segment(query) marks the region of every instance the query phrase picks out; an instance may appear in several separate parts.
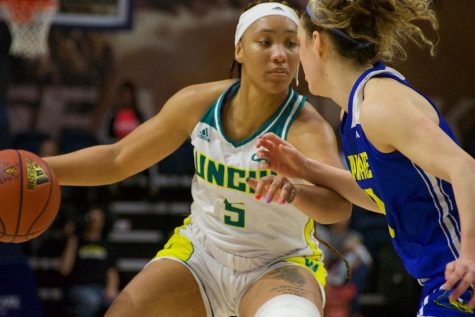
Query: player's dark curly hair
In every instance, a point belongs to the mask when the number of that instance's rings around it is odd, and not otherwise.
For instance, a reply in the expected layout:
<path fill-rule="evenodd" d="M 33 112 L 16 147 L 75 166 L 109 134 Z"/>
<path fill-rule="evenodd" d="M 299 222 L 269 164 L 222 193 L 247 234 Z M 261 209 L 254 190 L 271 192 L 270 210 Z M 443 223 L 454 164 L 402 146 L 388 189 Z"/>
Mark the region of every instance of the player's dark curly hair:
<path fill-rule="evenodd" d="M 435 54 L 435 44 L 425 36 L 421 28 L 413 22 L 418 21 L 424 21 L 429 22 L 434 30 L 438 30 L 438 23 L 434 11 L 430 8 L 431 0 L 310 0 L 307 8 L 302 16 L 302 23 L 310 39 L 314 31 L 325 32 L 330 38 L 339 54 L 355 61 L 361 65 L 378 60 L 389 61 L 406 58 L 406 53 L 402 45 L 409 40 L 420 46 L 426 45 L 430 47 L 431 55 Z"/>

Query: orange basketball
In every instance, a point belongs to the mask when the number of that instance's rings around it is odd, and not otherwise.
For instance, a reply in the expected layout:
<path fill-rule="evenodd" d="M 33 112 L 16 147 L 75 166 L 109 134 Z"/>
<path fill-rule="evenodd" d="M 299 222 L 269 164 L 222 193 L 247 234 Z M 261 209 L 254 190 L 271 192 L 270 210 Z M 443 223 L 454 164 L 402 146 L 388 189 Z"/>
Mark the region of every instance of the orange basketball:
<path fill-rule="evenodd" d="M 61 196 L 60 187 L 53 172 L 43 160 L 34 154 L 23 150 L 4 150 L 0 152 L 0 242 L 18 243 L 27 241 L 38 236 L 42 233 L 51 225 L 55 218 L 60 204 Z"/>

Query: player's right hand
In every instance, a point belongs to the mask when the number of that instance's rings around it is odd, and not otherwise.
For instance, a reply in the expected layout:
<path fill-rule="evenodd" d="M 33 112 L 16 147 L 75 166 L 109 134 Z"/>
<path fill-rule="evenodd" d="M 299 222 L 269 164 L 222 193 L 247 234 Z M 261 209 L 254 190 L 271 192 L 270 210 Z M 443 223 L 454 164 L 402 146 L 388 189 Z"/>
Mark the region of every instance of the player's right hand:
<path fill-rule="evenodd" d="M 273 133 L 266 133 L 259 138 L 256 143 L 257 149 L 258 147 L 257 156 L 265 160 L 260 163 L 262 169 L 270 169 L 280 175 L 292 178 L 302 178 L 305 168 L 304 168 L 307 163 L 307 158 L 292 145 L 284 140 L 283 140 Z"/>
<path fill-rule="evenodd" d="M 450 301 L 456 301 L 467 289 L 472 288 L 472 296 L 468 304 L 471 309 L 475 309 L 475 293 L 473 293 L 473 289 L 475 284 L 475 262 L 469 259 L 465 259 L 462 255 L 460 258 L 447 264 L 446 266 L 445 275 L 446 282 L 442 287 L 447 290 L 455 289 L 450 296 Z"/>

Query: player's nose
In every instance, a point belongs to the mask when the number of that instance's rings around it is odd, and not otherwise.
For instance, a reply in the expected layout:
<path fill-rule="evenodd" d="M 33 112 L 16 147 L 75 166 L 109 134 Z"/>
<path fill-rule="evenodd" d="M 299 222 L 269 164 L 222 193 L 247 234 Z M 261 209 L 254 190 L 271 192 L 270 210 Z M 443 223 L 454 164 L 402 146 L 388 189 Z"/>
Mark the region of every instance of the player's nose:
<path fill-rule="evenodd" d="M 274 45 L 272 49 L 272 54 L 271 56 L 273 61 L 280 64 L 286 62 L 287 60 L 287 54 L 284 46 L 280 44 L 276 44 L 278 45 Z"/>

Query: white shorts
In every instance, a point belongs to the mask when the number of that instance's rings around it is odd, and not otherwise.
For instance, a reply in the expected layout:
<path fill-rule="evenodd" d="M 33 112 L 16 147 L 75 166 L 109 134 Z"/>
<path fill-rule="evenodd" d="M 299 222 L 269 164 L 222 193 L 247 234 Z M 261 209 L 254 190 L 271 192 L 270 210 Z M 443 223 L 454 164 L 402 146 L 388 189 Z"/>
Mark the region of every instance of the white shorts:
<path fill-rule="evenodd" d="M 322 296 L 324 297 L 324 292 L 323 287 L 325 283 L 326 271 L 318 255 L 300 256 L 289 256 L 283 259 L 279 259 L 269 264 L 247 272 L 236 272 L 219 262 L 207 252 L 200 243 L 196 240 L 188 226 L 190 220 L 187 219 L 184 226 L 177 228 L 174 235 L 170 239 L 161 251 L 160 250 L 151 262 L 163 259 L 170 259 L 184 264 L 191 272 L 195 278 L 199 287 L 207 313 L 207 317 L 221 317 L 238 316 L 239 306 L 242 297 L 254 282 L 267 273 L 279 267 L 290 265 L 297 265 L 302 266 L 311 272 L 315 277 L 321 289 Z"/>

